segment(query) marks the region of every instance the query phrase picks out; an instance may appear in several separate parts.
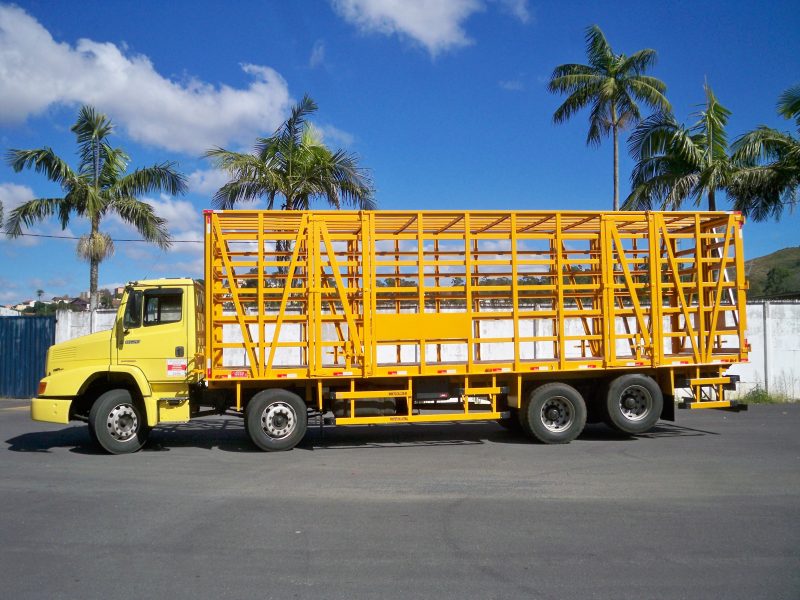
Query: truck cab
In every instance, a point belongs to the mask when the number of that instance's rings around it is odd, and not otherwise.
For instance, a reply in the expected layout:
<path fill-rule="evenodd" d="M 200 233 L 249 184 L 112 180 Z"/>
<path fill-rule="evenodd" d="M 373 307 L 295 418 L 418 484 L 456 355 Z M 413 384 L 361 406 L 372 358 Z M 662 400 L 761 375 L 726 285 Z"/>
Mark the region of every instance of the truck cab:
<path fill-rule="evenodd" d="M 198 383 L 203 369 L 202 347 L 204 338 L 203 283 L 187 279 L 159 279 L 133 282 L 127 285 L 113 328 L 54 345 L 48 350 L 46 375 L 40 382 L 37 397 L 32 400 L 31 415 L 34 420 L 61 423 L 77 420 L 87 421 L 93 439 L 110 452 L 129 452 L 143 445 L 150 428 L 159 423 L 188 421 L 191 413 L 190 397 L 192 387 Z"/>

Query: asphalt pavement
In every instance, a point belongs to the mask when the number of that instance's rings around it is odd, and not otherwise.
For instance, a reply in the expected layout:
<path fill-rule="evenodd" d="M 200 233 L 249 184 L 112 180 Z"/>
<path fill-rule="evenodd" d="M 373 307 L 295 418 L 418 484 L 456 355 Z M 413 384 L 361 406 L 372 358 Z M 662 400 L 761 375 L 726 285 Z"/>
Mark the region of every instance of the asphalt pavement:
<path fill-rule="evenodd" d="M 589 426 L 579 439 L 566 446 L 540 446 L 495 424 L 337 428 L 310 431 L 299 447 L 286 453 L 261 453 L 247 439 L 239 418 L 209 417 L 183 425 L 157 428 L 141 453 L 110 457 L 92 448 L 85 424 L 53 425 L 31 421 L 23 401 L 1 400 L 0 407 L 0 597 L 14 599 L 217 598 L 248 599 L 464 598 L 621 599 L 800 599 L 800 405 L 755 406 L 745 413 L 679 411 L 676 424 L 661 422 L 653 433 L 635 438 L 616 435 L 602 425 Z"/>

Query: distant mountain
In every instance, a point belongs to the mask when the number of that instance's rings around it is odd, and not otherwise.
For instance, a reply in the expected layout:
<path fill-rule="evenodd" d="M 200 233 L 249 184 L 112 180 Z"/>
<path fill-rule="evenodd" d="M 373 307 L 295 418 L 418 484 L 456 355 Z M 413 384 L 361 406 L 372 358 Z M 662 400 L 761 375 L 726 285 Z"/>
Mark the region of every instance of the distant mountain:
<path fill-rule="evenodd" d="M 800 293 L 800 247 L 791 247 L 780 250 L 768 255 L 745 261 L 745 272 L 750 283 L 749 298 L 778 296 L 791 293 Z"/>

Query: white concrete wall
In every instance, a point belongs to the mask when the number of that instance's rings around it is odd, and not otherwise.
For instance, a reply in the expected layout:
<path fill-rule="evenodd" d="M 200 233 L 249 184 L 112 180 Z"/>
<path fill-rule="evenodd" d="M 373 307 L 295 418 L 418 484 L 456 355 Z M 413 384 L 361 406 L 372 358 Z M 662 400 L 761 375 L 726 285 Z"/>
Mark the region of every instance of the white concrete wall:
<path fill-rule="evenodd" d="M 729 371 L 730 374 L 737 374 L 741 377 L 738 393 L 745 393 L 758 386 L 771 394 L 784 395 L 791 399 L 800 399 L 800 303 L 776 302 L 747 304 L 747 338 L 752 347 L 748 363 L 734 365 Z"/>
<path fill-rule="evenodd" d="M 739 394 L 747 392 L 758 386 L 773 394 L 781 394 L 793 399 L 800 399 L 800 303 L 773 303 L 747 304 L 747 337 L 752 349 L 749 363 L 734 365 L 728 373 L 740 375 Z M 117 310 L 97 310 L 92 329 L 90 312 L 58 311 L 56 327 L 56 343 L 98 331 L 112 329 Z M 485 321 L 481 327 L 481 336 L 498 337 L 509 335 L 508 324 L 502 321 Z M 300 350 L 293 348 L 281 348 L 276 351 L 275 365 L 297 365 L 300 361 Z M 551 345 L 544 342 L 523 344 L 527 358 L 544 358 L 552 356 Z M 223 363 L 227 366 L 248 365 L 244 350 L 225 349 Z M 466 345 L 453 344 L 443 348 L 443 358 L 447 360 L 466 360 Z M 513 351 L 512 344 L 487 344 L 481 349 L 506 359 Z M 286 324 L 281 332 L 280 341 L 300 340 L 301 330 L 298 324 Z M 227 342 L 242 341 L 241 332 L 237 325 L 225 325 L 222 338 Z M 551 333 L 532 320 L 523 327 L 522 335 L 547 335 Z M 412 362 L 418 361 L 418 347 L 410 345 L 402 348 L 402 360 Z M 387 348 L 379 351 L 379 362 L 395 362 L 395 349 Z M 567 323 L 568 334 L 582 334 L 582 324 Z M 326 324 L 325 339 L 336 339 L 332 325 Z M 267 326 L 264 339 L 271 339 L 274 330 Z M 430 346 L 428 360 L 435 359 L 435 348 Z M 577 346 L 567 352 L 572 356 L 579 355 Z M 620 341 L 619 353 L 626 351 L 627 345 Z M 622 331 L 622 325 L 618 323 L 618 330 Z"/>
<path fill-rule="evenodd" d="M 94 312 L 94 317 L 90 311 L 80 312 L 75 312 L 67 310 L 59 310 L 56 314 L 56 322 L 55 343 L 58 343 L 100 331 L 109 330 L 113 327 L 116 317 L 117 309 L 99 309 Z"/>

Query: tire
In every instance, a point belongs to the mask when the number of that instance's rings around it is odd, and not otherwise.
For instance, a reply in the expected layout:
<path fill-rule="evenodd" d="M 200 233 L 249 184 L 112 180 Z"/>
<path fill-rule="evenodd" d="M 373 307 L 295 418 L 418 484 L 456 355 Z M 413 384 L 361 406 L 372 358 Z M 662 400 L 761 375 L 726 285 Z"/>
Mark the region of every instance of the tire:
<path fill-rule="evenodd" d="M 143 412 L 133 399 L 130 392 L 124 389 L 115 389 L 106 392 L 99 396 L 93 404 L 89 413 L 89 420 L 90 436 L 105 451 L 112 454 L 124 454 L 138 451 L 146 442 L 150 431 Z"/>
<path fill-rule="evenodd" d="M 260 391 L 250 400 L 246 408 L 245 420 L 247 433 L 255 445 L 265 451 L 281 451 L 290 450 L 302 440 L 306 432 L 307 426 L 307 408 L 305 402 L 297 395 L 289 391 L 278 389 Z"/>
<path fill-rule="evenodd" d="M 583 431 L 586 421 L 587 412 L 585 403 L 580 393 L 573 387 L 563 383 L 554 382 L 545 384 L 536 388 L 531 392 L 523 409 L 520 413 L 520 422 L 526 432 L 540 442 L 548 444 L 558 444 L 567 443 L 575 439 Z"/>
<path fill-rule="evenodd" d="M 631 435 L 642 434 L 652 429 L 660 417 L 663 407 L 663 395 L 659 386 L 651 377 L 640 374 L 628 374 L 616 378 L 609 384 L 604 405 L 605 417 L 607 424 L 617 431 Z"/>

